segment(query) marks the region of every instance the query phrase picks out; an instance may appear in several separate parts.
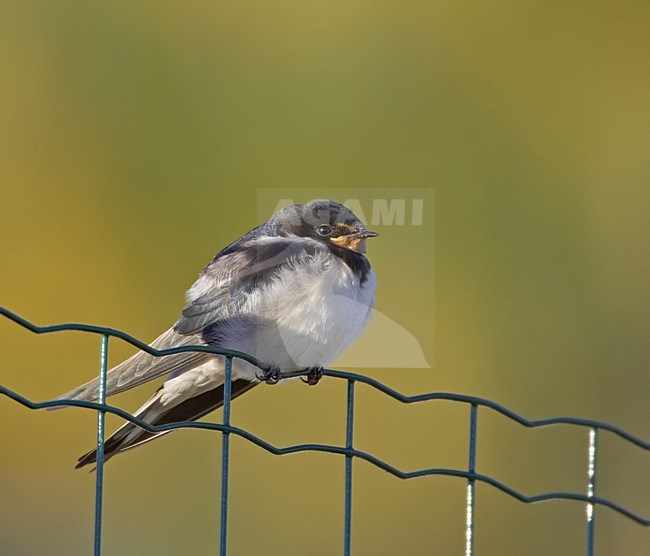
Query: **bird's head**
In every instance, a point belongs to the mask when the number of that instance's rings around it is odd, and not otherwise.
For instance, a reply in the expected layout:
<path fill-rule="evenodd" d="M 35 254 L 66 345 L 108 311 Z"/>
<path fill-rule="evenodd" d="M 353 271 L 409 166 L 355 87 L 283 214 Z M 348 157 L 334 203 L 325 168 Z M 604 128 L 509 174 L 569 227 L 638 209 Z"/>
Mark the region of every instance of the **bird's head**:
<path fill-rule="evenodd" d="M 289 206 L 275 214 L 272 219 L 277 235 L 295 235 L 301 237 L 307 237 L 359 253 L 366 253 L 366 239 L 370 237 L 377 237 L 378 233 L 366 230 L 363 224 L 355 214 L 342 204 L 327 200 L 319 200 L 304 204 L 300 204 Z"/>

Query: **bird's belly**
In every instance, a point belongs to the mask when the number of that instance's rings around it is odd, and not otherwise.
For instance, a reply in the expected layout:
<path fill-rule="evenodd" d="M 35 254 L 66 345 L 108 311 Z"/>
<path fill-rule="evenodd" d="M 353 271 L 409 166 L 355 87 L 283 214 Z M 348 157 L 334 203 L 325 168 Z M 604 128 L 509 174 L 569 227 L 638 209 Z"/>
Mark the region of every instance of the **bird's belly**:
<path fill-rule="evenodd" d="M 293 364 L 298 368 L 321 366 L 328 365 L 342 353 L 360 334 L 366 326 L 371 306 L 364 303 L 346 294 L 330 292 L 328 294 L 316 297 L 309 306 L 309 311 L 302 307 L 289 308 L 278 330 L 290 360 L 285 364 Z"/>
<path fill-rule="evenodd" d="M 371 272 L 364 284 L 359 284 L 359 279 L 344 265 L 337 263 L 318 275 L 294 270 L 281 278 L 250 306 L 260 317 L 263 324 L 245 338 L 240 337 L 240 344 L 237 348 L 250 354 L 267 364 L 287 370 L 324 366 L 328 365 L 350 346 L 365 328 L 369 320 L 374 300 L 374 277 Z"/>

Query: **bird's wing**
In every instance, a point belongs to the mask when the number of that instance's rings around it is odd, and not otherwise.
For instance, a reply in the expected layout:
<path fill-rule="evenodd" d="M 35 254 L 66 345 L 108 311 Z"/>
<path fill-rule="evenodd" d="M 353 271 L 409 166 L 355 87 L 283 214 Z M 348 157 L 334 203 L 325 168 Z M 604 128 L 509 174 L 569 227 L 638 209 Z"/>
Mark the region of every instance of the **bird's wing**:
<path fill-rule="evenodd" d="M 203 271 L 187 295 L 188 303 L 173 328 L 178 334 L 202 334 L 213 324 L 241 314 L 245 302 L 252 295 L 269 287 L 279 274 L 287 267 L 327 251 L 325 246 L 311 239 L 294 237 L 266 237 L 262 236 L 243 243 L 234 251 L 215 258 Z"/>
<path fill-rule="evenodd" d="M 222 383 L 221 385 L 189 398 L 176 405 L 165 405 L 161 403 L 162 387 L 136 412 L 136 416 L 153 425 L 162 425 L 184 421 L 192 421 L 200 418 L 223 405 L 224 388 Z M 144 430 L 131 422 L 127 422 L 105 441 L 104 462 L 115 455 L 161 436 L 172 430 L 153 433 Z M 235 398 L 249 390 L 257 384 L 243 379 L 233 380 L 231 391 L 231 399 Z M 76 469 L 96 462 L 96 450 L 92 450 L 79 458 Z"/>
<path fill-rule="evenodd" d="M 249 296 L 267 287 L 286 266 L 294 264 L 299 260 L 324 252 L 327 248 L 315 241 L 296 237 L 257 237 L 231 246 L 217 255 L 204 269 L 187 295 L 188 302 L 176 324 L 153 342 L 151 346 L 159 350 L 188 345 L 204 345 L 215 336 L 209 334 L 209 328 L 216 323 L 222 328 L 228 328 L 228 319 L 239 319 L 246 300 Z M 107 372 L 106 396 L 122 392 L 171 372 L 177 375 L 206 361 L 211 355 L 200 352 L 187 352 L 159 357 L 141 351 Z M 93 400 L 97 398 L 98 379 L 96 378 L 56 399 Z M 218 342 L 210 341 L 210 346 L 219 347 Z"/>
<path fill-rule="evenodd" d="M 200 352 L 187 352 L 157 357 L 140 350 L 131 357 L 108 371 L 106 382 L 106 396 L 119 393 L 171 372 L 176 372 L 180 373 L 196 366 L 207 359 L 208 354 Z M 199 345 L 203 343 L 200 337 L 193 335 L 184 336 L 176 333 L 173 329 L 169 329 L 150 344 L 154 349 L 161 350 L 188 345 Z M 97 399 L 99 379 L 95 378 L 90 381 L 57 398 L 57 400 L 68 399 L 89 401 Z"/>

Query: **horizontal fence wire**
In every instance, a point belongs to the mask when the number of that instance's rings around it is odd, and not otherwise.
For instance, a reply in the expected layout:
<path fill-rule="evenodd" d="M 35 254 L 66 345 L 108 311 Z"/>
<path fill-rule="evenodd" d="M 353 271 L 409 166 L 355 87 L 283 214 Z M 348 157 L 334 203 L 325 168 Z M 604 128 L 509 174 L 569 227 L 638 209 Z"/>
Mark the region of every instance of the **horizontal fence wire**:
<path fill-rule="evenodd" d="M 95 499 L 95 533 L 94 554 L 98 556 L 101 550 L 104 429 L 105 413 L 113 414 L 150 432 L 161 432 L 179 429 L 202 429 L 222 432 L 222 450 L 219 551 L 222 556 L 226 554 L 227 544 L 229 441 L 231 434 L 242 438 L 274 455 L 283 455 L 305 452 L 331 453 L 343 456 L 345 461 L 343 554 L 349 555 L 351 551 L 352 465 L 354 458 L 363 460 L 398 478 L 405 479 L 437 475 L 461 478 L 467 480 L 465 543 L 465 555 L 470 556 L 474 553 L 475 532 L 474 528 L 475 482 L 487 484 L 520 501 L 529 504 L 553 500 L 572 500 L 584 503 L 586 508 L 586 555 L 594 555 L 595 507 L 604 506 L 643 526 L 650 526 L 650 520 L 611 500 L 596 495 L 597 436 L 599 431 L 607 431 L 645 451 L 650 450 L 650 443 L 608 423 L 587 419 L 564 417 L 530 420 L 493 401 L 478 397 L 452 393 L 434 392 L 415 395 L 405 395 L 376 380 L 361 374 L 328 369 L 324 370 L 324 376 L 347 381 L 346 430 L 344 446 L 309 443 L 277 447 L 248 431 L 231 425 L 230 420 L 231 390 L 229 376 L 232 371 L 232 359 L 236 357 L 263 369 L 262 363 L 249 355 L 235 351 L 201 346 L 185 346 L 162 350 L 158 350 L 122 331 L 110 328 L 76 323 L 39 326 L 0 306 L 0 313 L 15 323 L 37 334 L 65 331 L 79 331 L 99 335 L 101 339 L 100 352 L 100 384 L 98 401 L 62 400 L 35 402 L 0 384 L 0 393 L 30 409 L 41 409 L 66 406 L 97 410 L 97 469 Z M 204 352 L 226 357 L 223 415 L 222 424 L 190 421 L 154 426 L 121 409 L 105 403 L 105 388 L 108 342 L 109 337 L 118 338 L 154 356 L 162 357 L 183 352 Z M 439 400 L 451 401 L 466 404 L 470 409 L 468 460 L 468 470 L 433 467 L 404 471 L 373 455 L 353 447 L 354 413 L 354 395 L 356 383 L 364 384 L 401 403 L 408 404 Z M 569 425 L 586 428 L 588 432 L 588 448 L 586 494 L 562 491 L 527 495 L 488 475 L 479 473 L 475 470 L 478 410 L 482 408 L 493 411 L 527 428 L 538 428 L 556 425 Z M 304 377 L 308 370 L 283 373 L 282 378 Z"/>

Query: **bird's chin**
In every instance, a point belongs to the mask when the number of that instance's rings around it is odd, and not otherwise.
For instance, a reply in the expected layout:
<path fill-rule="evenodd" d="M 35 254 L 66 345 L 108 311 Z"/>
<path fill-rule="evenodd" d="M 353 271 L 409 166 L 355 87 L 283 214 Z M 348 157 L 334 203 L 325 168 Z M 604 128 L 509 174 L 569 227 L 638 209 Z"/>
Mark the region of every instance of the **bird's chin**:
<path fill-rule="evenodd" d="M 361 254 L 366 254 L 366 237 L 355 237 L 351 235 L 349 236 L 342 236 L 330 239 L 331 243 L 336 245 Z"/>
<path fill-rule="evenodd" d="M 364 238 L 359 241 L 356 247 L 356 249 L 352 249 L 352 250 L 362 254 L 366 254 L 366 239 Z"/>

